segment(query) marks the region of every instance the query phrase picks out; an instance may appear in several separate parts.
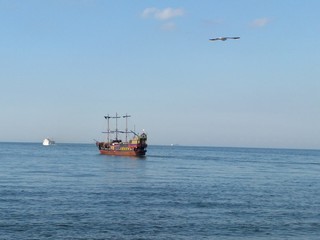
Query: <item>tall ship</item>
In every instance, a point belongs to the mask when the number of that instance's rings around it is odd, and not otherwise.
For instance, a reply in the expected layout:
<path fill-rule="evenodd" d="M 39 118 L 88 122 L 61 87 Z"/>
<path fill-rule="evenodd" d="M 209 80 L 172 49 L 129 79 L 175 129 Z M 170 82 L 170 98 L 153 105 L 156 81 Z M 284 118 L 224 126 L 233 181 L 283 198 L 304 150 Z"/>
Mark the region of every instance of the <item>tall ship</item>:
<path fill-rule="evenodd" d="M 128 131 L 128 118 L 132 116 L 128 115 L 120 116 L 117 113 L 116 116 L 110 116 L 108 115 L 103 117 L 107 120 L 107 131 L 102 133 L 107 133 L 107 139 L 103 142 L 96 141 L 96 145 L 98 148 L 101 154 L 107 155 L 130 156 L 145 156 L 146 152 L 147 144 L 147 134 L 143 132 L 142 134 L 138 134 L 133 131 Z M 118 129 L 118 118 L 126 118 L 126 128 L 124 132 Z M 110 119 L 115 119 L 116 126 L 114 130 L 110 130 Z M 125 139 L 123 142 L 119 135 L 125 135 Z M 128 138 L 131 136 L 130 140 Z M 114 138 L 111 137 L 114 136 Z"/>

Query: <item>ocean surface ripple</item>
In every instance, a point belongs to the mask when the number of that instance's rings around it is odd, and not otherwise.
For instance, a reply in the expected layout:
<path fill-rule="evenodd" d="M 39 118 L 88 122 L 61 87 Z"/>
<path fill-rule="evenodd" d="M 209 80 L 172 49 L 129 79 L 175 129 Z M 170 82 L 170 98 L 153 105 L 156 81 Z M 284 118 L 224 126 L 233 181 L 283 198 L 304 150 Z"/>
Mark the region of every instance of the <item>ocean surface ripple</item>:
<path fill-rule="evenodd" d="M 100 155 L 94 144 L 58 144 L 46 147 L 35 143 L 0 143 L 0 239 L 184 239 L 320 239 L 320 151 L 314 150 L 263 149 L 167 146 L 149 146 L 146 158 L 115 157 Z"/>

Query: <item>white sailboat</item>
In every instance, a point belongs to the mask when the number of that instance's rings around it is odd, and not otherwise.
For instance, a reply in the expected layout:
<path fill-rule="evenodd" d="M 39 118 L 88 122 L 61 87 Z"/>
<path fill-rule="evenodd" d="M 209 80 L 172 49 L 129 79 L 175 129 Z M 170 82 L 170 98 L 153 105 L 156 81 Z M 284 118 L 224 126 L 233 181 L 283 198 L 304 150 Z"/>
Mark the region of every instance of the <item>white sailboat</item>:
<path fill-rule="evenodd" d="M 47 146 L 55 144 L 55 141 L 52 140 L 48 138 L 45 138 L 43 141 L 43 145 L 46 146 Z"/>

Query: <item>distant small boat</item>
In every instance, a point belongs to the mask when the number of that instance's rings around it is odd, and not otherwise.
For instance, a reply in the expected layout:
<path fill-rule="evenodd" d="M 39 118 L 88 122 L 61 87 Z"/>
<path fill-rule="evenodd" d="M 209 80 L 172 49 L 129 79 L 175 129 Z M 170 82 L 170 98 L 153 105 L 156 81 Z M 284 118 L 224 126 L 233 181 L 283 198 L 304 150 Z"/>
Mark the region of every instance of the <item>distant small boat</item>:
<path fill-rule="evenodd" d="M 179 144 L 170 144 L 170 146 L 174 147 L 175 146 L 179 146 Z"/>
<path fill-rule="evenodd" d="M 43 145 L 46 146 L 47 146 L 55 144 L 55 141 L 52 140 L 48 138 L 45 138 L 43 141 Z"/>

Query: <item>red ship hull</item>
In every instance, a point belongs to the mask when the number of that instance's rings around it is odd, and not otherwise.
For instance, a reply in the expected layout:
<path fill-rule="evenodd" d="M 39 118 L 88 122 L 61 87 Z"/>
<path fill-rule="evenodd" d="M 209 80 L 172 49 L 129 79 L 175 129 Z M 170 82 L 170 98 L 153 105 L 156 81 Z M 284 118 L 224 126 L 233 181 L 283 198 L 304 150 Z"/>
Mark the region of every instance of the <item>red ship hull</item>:
<path fill-rule="evenodd" d="M 137 144 L 119 143 L 111 143 L 111 144 L 107 142 L 96 142 L 96 146 L 98 147 L 100 153 L 105 155 L 124 156 L 145 156 L 146 152 L 147 145 L 145 142 Z"/>
<path fill-rule="evenodd" d="M 101 154 L 105 155 L 122 156 L 137 156 L 135 157 L 145 156 L 146 150 L 138 151 L 130 150 L 126 151 L 120 150 L 121 151 L 117 150 L 103 150 L 101 149 L 99 150 Z"/>

